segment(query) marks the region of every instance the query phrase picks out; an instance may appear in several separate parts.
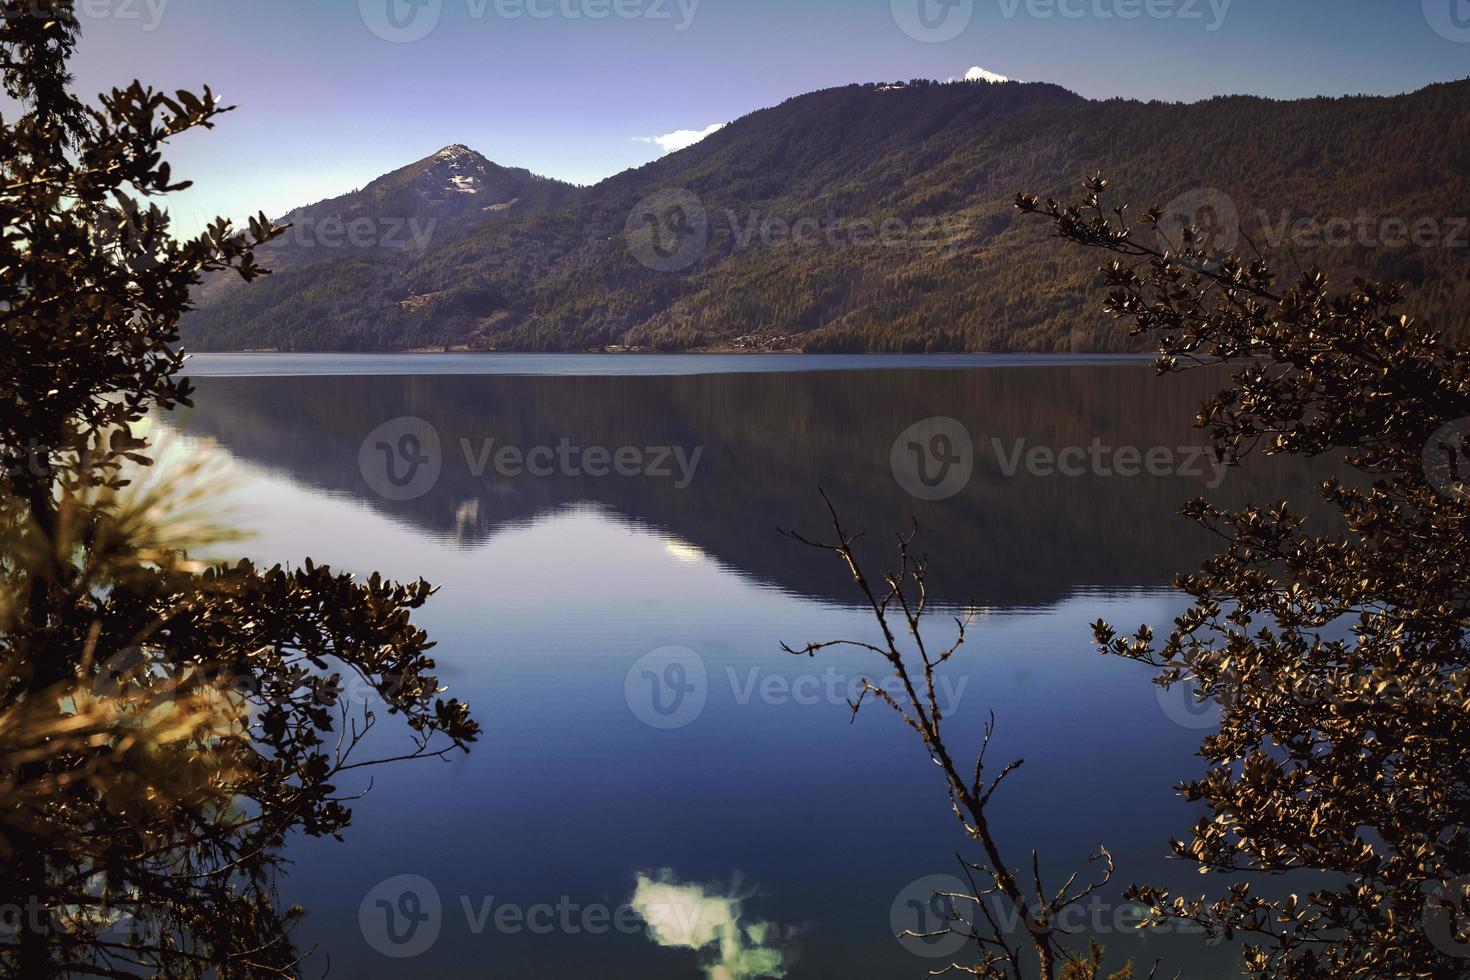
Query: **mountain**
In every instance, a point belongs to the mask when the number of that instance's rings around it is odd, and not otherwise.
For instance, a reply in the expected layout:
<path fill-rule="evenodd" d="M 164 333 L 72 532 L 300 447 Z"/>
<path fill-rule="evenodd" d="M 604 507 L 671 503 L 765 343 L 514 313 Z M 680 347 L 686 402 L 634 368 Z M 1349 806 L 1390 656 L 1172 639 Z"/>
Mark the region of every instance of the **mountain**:
<path fill-rule="evenodd" d="M 1100 170 L 1113 178 L 1116 202 L 1165 205 L 1273 258 L 1284 275 L 1315 266 L 1343 279 L 1363 273 L 1411 285 L 1411 310 L 1456 336 L 1470 335 L 1470 231 L 1463 216 L 1470 197 L 1470 80 L 1397 96 L 1279 101 L 1235 95 L 1192 104 L 1085 99 L 1054 85 L 975 82 L 854 85 L 805 95 L 739 119 L 694 146 L 586 188 L 571 188 L 515 171 L 522 183 L 471 196 L 443 190 L 458 174 L 434 156 L 383 180 L 398 188 L 427 166 L 439 195 L 360 194 L 314 206 L 380 220 L 396 218 L 432 197 L 454 212 L 421 247 L 319 248 L 277 264 L 282 271 L 247 288 L 209 294 L 183 325 L 190 349 L 354 350 L 427 348 L 582 350 L 610 347 L 848 350 L 1122 350 L 1135 344 L 1101 312 L 1095 257 L 1048 240 L 1045 222 L 1018 219 L 1011 204 L 1017 191 L 1070 197 L 1082 176 Z"/>
<path fill-rule="evenodd" d="M 258 258 L 264 266 L 278 273 L 324 263 L 396 253 L 419 255 L 434 243 L 441 243 L 496 220 L 543 212 L 564 203 L 576 188 L 572 185 L 535 175 L 525 169 L 501 167 L 466 146 L 456 144 L 371 182 L 361 190 L 298 208 L 276 220 L 291 227 L 285 236 L 259 250 Z M 242 284 L 236 276 L 220 276 L 206 285 L 198 300 L 208 306 Z"/>

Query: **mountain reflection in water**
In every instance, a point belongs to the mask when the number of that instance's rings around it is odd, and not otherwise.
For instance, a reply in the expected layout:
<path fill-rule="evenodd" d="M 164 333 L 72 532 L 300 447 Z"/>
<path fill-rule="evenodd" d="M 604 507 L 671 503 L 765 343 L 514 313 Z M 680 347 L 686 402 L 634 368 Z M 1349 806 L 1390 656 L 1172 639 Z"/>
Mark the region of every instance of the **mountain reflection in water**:
<path fill-rule="evenodd" d="M 310 910 L 299 937 L 344 976 L 688 978 L 706 975 L 921 976 L 941 964 L 897 942 L 894 916 L 926 875 L 954 875 L 963 840 L 925 756 L 897 719 L 873 710 L 849 726 L 848 692 L 884 666 L 851 654 L 811 660 L 783 655 L 779 643 L 870 636 L 873 626 L 834 559 L 781 538 L 776 529 L 828 530 L 817 488 L 826 489 L 876 565 L 889 558 L 892 535 L 916 519 L 936 602 L 979 612 L 941 688 L 960 736 L 996 712 L 995 756 L 1027 760 L 995 801 L 994 829 L 1014 854 L 1037 846 L 1049 876 L 1081 870 L 1102 840 L 1118 858 L 1117 887 L 1085 923 L 1117 959 L 1165 957 L 1195 979 L 1234 976 L 1233 955 L 1209 950 L 1195 937 L 1138 935 L 1124 923 L 1123 884 L 1137 880 L 1197 890 L 1194 868 L 1168 861 L 1166 841 L 1196 817 L 1171 787 L 1196 770 L 1201 715 L 1160 699 L 1147 671 L 1095 653 L 1088 622 L 1167 624 L 1183 607 L 1168 582 L 1210 553 L 1211 539 L 1174 512 L 1201 492 L 1223 502 L 1309 500 L 1319 473 L 1270 461 L 1228 473 L 1216 492 L 1205 488 L 1211 474 L 1118 476 L 1095 472 L 1087 450 L 1165 449 L 1178 465 L 1204 440 L 1189 421 L 1220 375 L 1155 379 L 1144 363 L 952 369 L 616 376 L 544 376 L 446 373 L 198 378 L 197 408 L 167 418 L 194 451 L 231 461 L 227 503 L 253 535 L 240 548 L 261 561 L 317 561 L 401 578 L 423 576 L 442 588 L 416 619 L 435 638 L 442 679 L 485 723 L 485 741 L 453 764 L 393 768 L 378 774 L 343 843 L 293 840 L 282 897 Z M 977 448 L 968 482 L 946 500 L 922 501 L 904 491 L 891 463 L 899 434 L 931 416 L 957 420 Z M 398 908 L 436 910 L 432 942 L 415 958 L 384 956 L 370 916 Z M 678 913 L 704 909 L 710 921 L 655 920 L 617 929 L 615 911 L 658 900 Z M 1044 459 L 1078 446 L 1088 472 L 1073 477 L 1009 460 L 1041 447 Z M 502 908 L 554 911 L 552 932 L 495 924 Z M 689 480 L 653 474 L 651 449 L 684 449 Z M 433 891 L 406 906 L 382 892 L 404 875 Z M 673 679 L 671 698 L 648 700 L 648 677 Z M 637 475 L 617 475 L 620 449 L 640 452 Z M 523 471 L 504 476 L 493 455 L 509 446 Z M 556 454 L 563 445 L 581 451 L 574 472 Z M 947 637 L 947 608 L 931 624 Z M 262 362 L 290 372 L 292 357 Z M 738 892 L 704 884 L 741 880 Z"/>

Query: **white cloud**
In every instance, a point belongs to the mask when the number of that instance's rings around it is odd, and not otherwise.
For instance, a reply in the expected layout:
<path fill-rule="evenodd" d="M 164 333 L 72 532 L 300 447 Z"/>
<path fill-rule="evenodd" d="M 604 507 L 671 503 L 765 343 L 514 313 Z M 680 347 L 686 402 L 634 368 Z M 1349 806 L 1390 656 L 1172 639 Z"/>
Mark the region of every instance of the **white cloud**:
<path fill-rule="evenodd" d="M 653 144 L 657 144 L 665 154 L 684 149 L 695 144 L 723 128 L 726 123 L 715 123 L 702 130 L 679 130 L 659 136 L 643 137 L 636 137 L 638 142 Z"/>
<path fill-rule="evenodd" d="M 637 874 L 635 891 L 630 904 L 645 921 L 649 938 L 659 946 L 696 950 L 701 954 L 701 967 L 708 980 L 745 980 L 785 977 L 787 968 L 783 952 L 771 945 L 773 927 L 768 923 L 744 920 L 741 899 L 735 895 L 722 895 L 697 885 L 679 883 L 670 870 L 663 870 L 653 877 Z"/>
<path fill-rule="evenodd" d="M 1014 81 L 1008 77 L 988 70 L 980 66 L 972 66 L 963 77 L 963 80 L 970 81 L 1003 82 Z M 952 78 L 948 81 L 958 81 Z"/>

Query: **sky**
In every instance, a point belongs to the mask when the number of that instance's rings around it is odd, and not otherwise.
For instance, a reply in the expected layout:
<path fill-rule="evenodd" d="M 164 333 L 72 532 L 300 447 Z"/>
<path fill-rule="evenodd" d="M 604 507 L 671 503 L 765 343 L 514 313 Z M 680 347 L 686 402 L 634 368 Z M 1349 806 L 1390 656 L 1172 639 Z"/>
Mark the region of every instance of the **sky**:
<path fill-rule="evenodd" d="M 585 185 L 649 161 L 747 113 L 805 92 L 855 82 L 964 77 L 972 68 L 1024 81 L 1051 81 L 1086 96 L 1192 101 L 1220 94 L 1248 93 L 1280 98 L 1351 94 L 1394 94 L 1470 75 L 1470 0 L 77 0 L 84 37 L 73 69 L 86 96 L 137 79 L 164 89 L 211 87 L 238 108 L 213 131 L 186 134 L 169 155 L 176 173 L 197 183 L 170 207 L 185 233 L 215 214 L 279 216 L 293 207 L 349 191 L 449 144 L 464 143 L 502 164 Z"/>

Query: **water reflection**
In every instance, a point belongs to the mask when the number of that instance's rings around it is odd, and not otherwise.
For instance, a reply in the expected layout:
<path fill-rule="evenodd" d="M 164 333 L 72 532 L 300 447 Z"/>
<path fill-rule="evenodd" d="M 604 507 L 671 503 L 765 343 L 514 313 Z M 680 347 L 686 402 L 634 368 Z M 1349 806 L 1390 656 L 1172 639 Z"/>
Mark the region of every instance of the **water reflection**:
<path fill-rule="evenodd" d="M 757 978 L 781 978 L 787 976 L 786 955 L 776 944 L 780 938 L 780 926 L 745 917 L 742 896 L 679 881 L 673 871 L 666 869 L 652 876 L 639 874 L 630 904 L 646 924 L 649 938 L 661 947 L 692 950 L 700 954 L 701 966 L 708 980 L 753 980 Z"/>
<path fill-rule="evenodd" d="M 1206 555 L 1212 543 L 1173 511 L 1208 479 L 1183 475 L 1069 475 L 1023 464 L 1007 476 L 1011 447 L 1191 447 L 1201 440 L 1188 421 L 1216 381 L 1202 375 L 1155 381 L 1143 365 L 681 377 L 228 377 L 200 379 L 197 410 L 168 420 L 235 461 L 235 497 L 255 508 L 250 554 L 274 561 L 311 558 L 401 578 L 422 575 L 443 588 L 418 619 L 439 643 L 440 675 L 486 724 L 485 745 L 457 763 L 380 772 L 344 843 L 293 841 L 284 897 L 311 910 L 299 936 L 343 976 L 684 978 L 726 976 L 920 976 L 942 965 L 897 943 L 890 910 L 926 875 L 953 875 L 961 840 L 934 773 L 901 725 L 875 712 L 849 727 L 845 692 L 882 666 L 847 657 L 813 663 L 781 654 L 779 643 L 862 635 L 871 625 L 832 559 L 780 538 L 777 527 L 823 530 L 819 485 L 871 536 L 872 562 L 890 554 L 888 533 L 917 518 L 939 598 L 981 609 L 952 675 L 955 718 L 997 716 L 996 756 L 1027 758 L 997 804 L 994 830 L 1018 852 L 1037 845 L 1048 873 L 1082 867 L 1101 839 L 1116 855 L 1120 887 L 1096 920 L 1120 922 L 1121 883 L 1142 880 L 1195 889 L 1194 869 L 1166 862 L 1166 841 L 1197 816 L 1171 787 L 1195 769 L 1199 730 L 1169 717 L 1143 671 L 1092 652 L 1088 622 L 1166 623 L 1183 608 L 1166 583 Z M 904 491 L 890 459 L 900 433 L 932 416 L 959 420 L 977 450 L 967 482 L 953 497 L 924 501 Z M 702 932 L 657 919 L 654 931 L 505 929 L 480 913 L 492 905 L 618 908 L 641 894 L 708 911 Z M 388 957 L 362 932 L 361 903 L 404 875 L 440 897 L 433 945 L 408 960 Z M 361 453 L 375 429 L 402 418 L 422 419 L 440 442 L 439 474 L 420 493 L 393 500 L 364 469 Z M 679 684 L 704 678 L 698 709 L 671 729 L 649 723 L 634 697 L 649 656 L 675 649 L 687 660 Z M 1138 936 L 1112 925 L 1099 936 L 1117 957 L 1187 963 L 1190 978 L 1234 976 L 1233 956 L 1203 949 L 1195 936 Z M 610 474 L 506 475 L 474 464 L 489 439 L 498 449 L 606 447 Z M 1215 499 L 1308 499 L 1314 475 L 1295 467 L 1229 473 Z M 702 449 L 691 482 L 614 472 L 619 447 Z M 758 895 L 686 884 L 727 878 L 738 867 L 762 886 Z"/>
<path fill-rule="evenodd" d="M 791 592 L 847 601 L 846 583 L 816 556 L 779 541 L 774 530 L 823 520 L 815 490 L 826 487 L 850 524 L 886 534 L 916 519 L 926 533 L 935 586 L 959 599 L 1006 607 L 1048 605 L 1080 588 L 1125 589 L 1162 586 L 1205 556 L 1210 543 L 1199 530 L 1172 515 L 1180 502 L 1204 492 L 1224 501 L 1311 497 L 1306 473 L 1278 468 L 1259 474 L 1219 474 L 1197 454 L 1203 437 L 1189 424 L 1200 401 L 1216 387 L 1219 375 L 1154 380 L 1145 364 L 978 371 L 861 372 L 683 377 L 347 377 L 207 378 L 200 381 L 199 408 L 186 418 L 189 434 L 215 437 L 228 452 L 319 491 L 353 496 L 410 528 L 472 548 L 500 531 L 585 503 L 665 533 L 681 547 L 709 555 L 728 567 Z M 966 426 L 976 448 L 972 474 L 960 493 L 930 502 L 906 493 L 892 470 L 894 442 L 914 422 L 934 416 L 949 416 Z M 418 419 L 436 442 L 433 481 L 401 500 L 363 467 L 383 443 L 376 431 Z M 586 466 L 591 448 L 606 456 L 600 468 Z M 1167 466 L 1150 467 L 1149 453 L 1162 453 Z"/>

